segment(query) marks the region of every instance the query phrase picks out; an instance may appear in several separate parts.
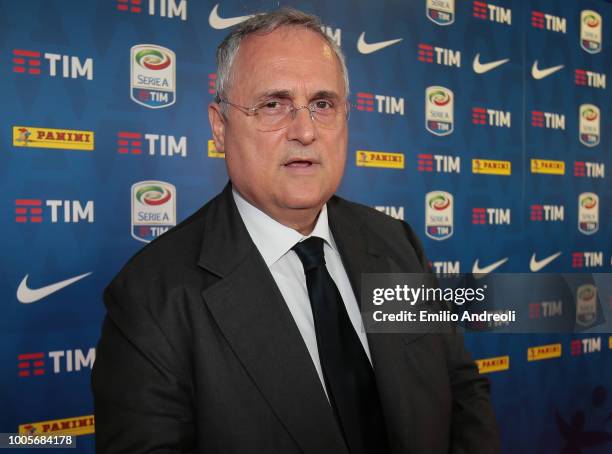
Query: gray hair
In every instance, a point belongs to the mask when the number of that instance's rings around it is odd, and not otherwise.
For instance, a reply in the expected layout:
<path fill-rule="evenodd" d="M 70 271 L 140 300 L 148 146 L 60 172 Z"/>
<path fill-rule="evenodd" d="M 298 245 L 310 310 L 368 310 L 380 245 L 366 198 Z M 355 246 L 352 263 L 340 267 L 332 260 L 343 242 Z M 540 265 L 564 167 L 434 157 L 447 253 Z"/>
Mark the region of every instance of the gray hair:
<path fill-rule="evenodd" d="M 343 53 L 339 47 L 322 29 L 322 23 L 318 17 L 293 8 L 282 8 L 266 13 L 260 13 L 237 25 L 218 47 L 216 52 L 217 74 L 215 85 L 216 96 L 215 100 L 218 104 L 221 99 L 226 99 L 225 97 L 232 81 L 232 67 L 242 41 L 247 36 L 256 33 L 267 34 L 282 26 L 301 26 L 316 33 L 324 39 L 334 51 L 340 63 L 345 84 L 345 96 L 348 97 L 349 91 L 349 84 L 348 73 Z"/>

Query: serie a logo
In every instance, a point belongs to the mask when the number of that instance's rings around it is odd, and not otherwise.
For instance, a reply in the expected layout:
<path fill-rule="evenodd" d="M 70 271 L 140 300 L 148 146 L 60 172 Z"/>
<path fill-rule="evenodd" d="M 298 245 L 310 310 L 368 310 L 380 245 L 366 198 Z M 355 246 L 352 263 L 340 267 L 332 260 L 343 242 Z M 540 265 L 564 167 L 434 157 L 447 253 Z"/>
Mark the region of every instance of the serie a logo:
<path fill-rule="evenodd" d="M 176 189 L 174 185 L 160 181 L 142 181 L 132 185 L 131 194 L 131 208 L 132 214 L 131 225 L 131 234 L 134 239 L 144 242 L 149 242 L 176 225 Z"/>
<path fill-rule="evenodd" d="M 425 201 L 425 232 L 428 237 L 434 240 L 444 240 L 452 236 L 453 232 L 453 208 L 454 203 L 452 194 L 444 191 L 432 191 L 426 194 Z"/>
<path fill-rule="evenodd" d="M 431 86 L 426 89 L 425 98 L 425 124 L 427 131 L 435 135 L 442 136 L 448 135 L 453 132 L 454 100 L 454 94 L 450 89 L 440 86 Z"/>
<path fill-rule="evenodd" d="M 601 52 L 602 46 L 602 18 L 600 14 L 591 10 L 583 10 L 581 13 L 580 22 L 581 25 L 580 30 L 580 44 L 582 49 L 589 53 L 594 54 Z"/>
<path fill-rule="evenodd" d="M 580 232 L 586 235 L 591 235 L 597 232 L 599 228 L 599 198 L 597 194 L 589 192 L 579 194 L 578 205 L 578 228 Z"/>
<path fill-rule="evenodd" d="M 454 0 L 427 0 L 426 5 L 426 14 L 427 18 L 436 24 L 443 26 L 450 25 L 454 22 L 455 12 L 455 4 Z"/>
<path fill-rule="evenodd" d="M 154 109 L 163 108 L 173 105 L 176 100 L 176 57 L 174 52 L 169 49 L 159 46 L 147 44 L 132 46 L 131 51 L 131 89 L 130 96 L 133 101 L 143 106 Z"/>
<path fill-rule="evenodd" d="M 589 147 L 597 146 L 600 142 L 600 109 L 596 106 L 592 104 L 582 104 L 579 109 L 579 139 L 582 144 Z"/>

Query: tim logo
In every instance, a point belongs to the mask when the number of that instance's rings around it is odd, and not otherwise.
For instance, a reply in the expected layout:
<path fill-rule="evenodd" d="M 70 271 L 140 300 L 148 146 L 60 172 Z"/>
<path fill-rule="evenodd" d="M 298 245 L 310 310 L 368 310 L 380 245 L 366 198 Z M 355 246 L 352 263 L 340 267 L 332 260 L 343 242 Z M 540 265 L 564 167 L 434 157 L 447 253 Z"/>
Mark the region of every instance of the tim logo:
<path fill-rule="evenodd" d="M 425 124 L 427 131 L 435 135 L 442 136 L 448 135 L 453 132 L 454 116 L 454 96 L 453 92 L 445 87 L 439 86 L 431 86 L 426 89 L 425 96 Z"/>
<path fill-rule="evenodd" d="M 18 354 L 18 376 L 22 377 L 39 376 L 44 375 L 48 370 L 54 374 L 78 372 L 82 370 L 91 370 L 95 361 L 96 354 L 95 347 L 84 350 L 79 349 L 69 350 L 51 351 L 46 354 L 42 352 Z M 49 362 L 45 362 L 48 358 Z"/>
<path fill-rule="evenodd" d="M 594 54 L 601 52 L 602 46 L 602 18 L 600 14 L 592 10 L 582 10 L 580 18 L 581 27 L 580 30 L 580 44 L 582 49 L 589 53 Z"/>
<path fill-rule="evenodd" d="M 606 75 L 601 73 L 580 69 L 575 69 L 575 84 L 581 86 L 586 86 L 595 88 L 606 89 Z"/>
<path fill-rule="evenodd" d="M 491 109 L 480 107 L 472 107 L 472 123 L 476 125 L 484 125 L 496 127 L 502 127 L 511 128 L 511 112 Z"/>
<path fill-rule="evenodd" d="M 508 208 L 472 208 L 472 225 L 509 225 L 511 222 L 511 210 Z"/>
<path fill-rule="evenodd" d="M 18 377 L 40 376 L 45 374 L 45 362 L 44 360 L 45 356 L 43 352 L 36 353 L 27 353 L 18 355 Z"/>
<path fill-rule="evenodd" d="M 511 9 L 502 7 L 486 2 L 474 0 L 473 3 L 473 17 L 484 20 L 488 20 L 493 22 L 511 25 L 512 21 L 512 13 Z"/>
<path fill-rule="evenodd" d="M 543 301 L 539 302 L 529 303 L 529 319 L 535 319 L 548 318 L 553 317 L 562 316 L 562 303 L 561 299 L 556 301 Z"/>
<path fill-rule="evenodd" d="M 146 44 L 133 46 L 131 50 L 131 100 L 143 106 L 154 109 L 163 108 L 173 105 L 176 100 L 176 57 L 173 51 L 160 46 Z"/>
<path fill-rule="evenodd" d="M 445 155 L 425 154 L 417 154 L 417 170 L 420 172 L 432 172 L 434 171 L 440 173 L 461 173 L 461 164 L 460 157 L 449 156 Z"/>
<path fill-rule="evenodd" d="M 597 146 L 600 142 L 600 111 L 598 107 L 592 104 L 582 104 L 579 108 L 579 139 L 582 144 L 589 147 Z"/>
<path fill-rule="evenodd" d="M 426 14 L 427 18 L 436 24 L 442 26 L 450 25 L 454 22 L 455 12 L 455 4 L 454 0 L 427 0 L 426 7 Z"/>
<path fill-rule="evenodd" d="M 567 26 L 565 18 L 556 16 L 549 14 L 537 11 L 531 11 L 531 23 L 532 27 L 565 34 Z"/>
<path fill-rule="evenodd" d="M 78 57 L 52 53 L 43 53 L 39 51 L 20 49 L 14 49 L 12 62 L 13 64 L 13 72 L 20 74 L 40 75 L 44 73 L 52 77 L 58 77 L 75 79 L 84 77 L 88 80 L 93 80 L 93 59 L 89 58 L 85 59 L 84 64 Z M 45 64 L 42 63 L 44 58 Z"/>
<path fill-rule="evenodd" d="M 571 258 L 571 262 L 572 268 L 588 268 L 599 267 L 603 266 L 603 253 L 600 251 L 590 251 L 586 252 L 572 252 Z"/>
<path fill-rule="evenodd" d="M 605 163 L 601 163 L 582 161 L 576 161 L 574 164 L 574 176 L 578 177 L 599 178 L 605 178 Z"/>
<path fill-rule="evenodd" d="M 549 221 L 564 221 L 564 205 L 558 205 L 532 204 L 530 208 L 530 220 L 534 222 Z"/>
<path fill-rule="evenodd" d="M 215 73 L 210 73 L 208 76 L 208 90 L 209 94 L 214 95 L 216 94 L 216 88 L 215 90 L 216 84 L 217 74 Z"/>
<path fill-rule="evenodd" d="M 418 60 L 427 63 L 435 63 L 439 65 L 461 67 L 461 52 L 453 50 L 422 43 L 418 45 Z"/>
<path fill-rule="evenodd" d="M 339 28 L 335 28 L 335 29 L 329 26 L 323 25 L 320 30 L 324 33 L 333 41 L 340 47 L 341 45 L 341 38 L 342 30 Z"/>
<path fill-rule="evenodd" d="M 427 236 L 434 240 L 444 240 L 452 236 L 454 223 L 453 218 L 453 212 L 454 206 L 452 194 L 444 191 L 432 191 L 426 194 L 425 201 L 425 231 Z"/>
<path fill-rule="evenodd" d="M 402 206 L 375 206 L 374 208 L 378 211 L 379 211 L 388 215 L 396 219 L 403 220 L 404 220 L 404 207 Z"/>
<path fill-rule="evenodd" d="M 50 220 L 51 223 L 78 223 L 84 221 L 90 223 L 94 223 L 94 201 L 88 201 L 83 204 L 77 200 L 54 200 L 28 199 L 17 199 L 15 202 L 15 222 L 20 223 L 39 223 L 43 222 L 43 206 L 49 208 Z"/>
<path fill-rule="evenodd" d="M 531 123 L 533 127 L 552 129 L 559 130 L 565 130 L 565 116 L 562 114 L 533 110 L 532 113 L 532 119 Z"/>
<path fill-rule="evenodd" d="M 364 92 L 357 92 L 357 110 L 361 111 L 382 113 L 394 115 L 404 115 L 404 99 L 400 97 L 397 98 L 392 96 L 381 95 Z"/>
<path fill-rule="evenodd" d="M 184 21 L 187 21 L 187 0 L 180 0 L 177 2 L 174 0 L 117 0 L 116 9 L 123 12 L 139 13 L 143 12 L 143 2 L 148 5 L 147 11 L 150 16 L 158 16 L 171 19 L 177 17 Z"/>
<path fill-rule="evenodd" d="M 583 354 L 595 353 L 601 351 L 601 337 L 590 338 L 578 339 L 572 340 L 570 346 L 571 356 L 579 356 Z"/>
<path fill-rule="evenodd" d="M 143 181 L 133 184 L 131 191 L 132 217 L 132 228 L 131 233 L 133 238 L 139 241 L 145 242 L 149 242 L 164 233 L 172 227 L 176 225 L 176 189 L 174 185 L 160 181 Z"/>
<path fill-rule="evenodd" d="M 439 275 L 457 274 L 460 273 L 460 261 L 434 261 L 429 263 L 430 267 L 433 271 L 435 273 Z"/>
<path fill-rule="evenodd" d="M 183 136 L 177 140 L 175 136 L 146 133 L 145 134 L 123 131 L 118 133 L 118 153 L 123 154 L 142 154 L 143 150 L 143 141 L 146 142 L 145 150 L 149 156 L 167 156 L 169 157 L 176 156 L 187 157 L 187 138 Z"/>

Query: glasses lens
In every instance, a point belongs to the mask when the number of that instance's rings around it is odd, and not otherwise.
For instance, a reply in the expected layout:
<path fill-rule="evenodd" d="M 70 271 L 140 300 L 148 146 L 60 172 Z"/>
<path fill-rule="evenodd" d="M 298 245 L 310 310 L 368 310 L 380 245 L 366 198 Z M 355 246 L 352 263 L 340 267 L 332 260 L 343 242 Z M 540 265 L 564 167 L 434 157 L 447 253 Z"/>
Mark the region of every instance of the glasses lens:
<path fill-rule="evenodd" d="M 256 111 L 257 113 L 255 117 L 257 124 L 257 129 L 264 131 L 274 131 L 287 127 L 291 120 L 292 103 L 287 100 L 268 100 L 256 106 Z"/>
<path fill-rule="evenodd" d="M 341 103 L 337 105 L 325 100 L 321 101 L 316 101 L 309 105 L 295 109 L 290 101 L 286 100 L 270 100 L 256 106 L 257 112 L 255 117 L 258 130 L 266 132 L 276 131 L 288 127 L 295 117 L 299 109 L 308 109 L 310 115 L 319 126 L 326 129 L 338 129 L 348 117 L 348 103 Z"/>

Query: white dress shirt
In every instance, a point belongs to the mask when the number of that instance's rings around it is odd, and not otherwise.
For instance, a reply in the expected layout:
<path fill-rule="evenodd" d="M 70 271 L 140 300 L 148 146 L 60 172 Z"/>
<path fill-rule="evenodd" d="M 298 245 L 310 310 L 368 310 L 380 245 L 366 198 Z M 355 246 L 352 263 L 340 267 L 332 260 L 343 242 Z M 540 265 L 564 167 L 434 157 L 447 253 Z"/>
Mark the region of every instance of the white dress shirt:
<path fill-rule="evenodd" d="M 239 212 L 253 241 L 261 254 L 273 277 L 293 317 L 310 355 L 324 389 L 325 385 L 317 347 L 315 329 L 303 265 L 292 247 L 299 242 L 311 236 L 319 237 L 324 240 L 324 255 L 327 269 L 339 291 L 349 317 L 367 355 L 371 363 L 370 353 L 358 305 L 337 247 L 328 225 L 327 206 L 323 206 L 313 230 L 309 236 L 305 236 L 295 230 L 281 224 L 245 200 L 237 191 L 233 189 L 233 195 Z"/>

